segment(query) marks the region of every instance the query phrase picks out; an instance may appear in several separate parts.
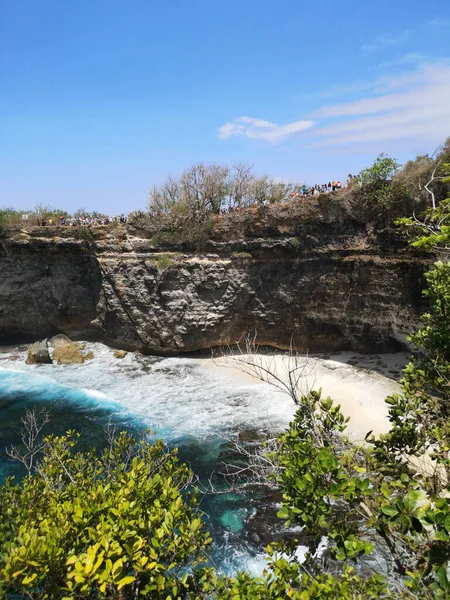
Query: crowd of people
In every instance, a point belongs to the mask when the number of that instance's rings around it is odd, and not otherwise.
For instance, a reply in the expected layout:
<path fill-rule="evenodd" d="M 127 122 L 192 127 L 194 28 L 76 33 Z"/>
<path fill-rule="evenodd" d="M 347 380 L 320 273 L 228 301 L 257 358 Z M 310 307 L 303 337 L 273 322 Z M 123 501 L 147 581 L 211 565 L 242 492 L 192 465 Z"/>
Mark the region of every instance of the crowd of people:
<path fill-rule="evenodd" d="M 42 218 L 41 223 L 42 226 L 94 226 L 98 225 L 102 226 L 114 223 L 126 223 L 129 217 L 123 214 L 118 216 L 112 217 L 105 215 L 87 215 L 81 215 L 77 217 L 72 217 L 64 215 L 60 215 L 58 218 L 51 217 L 47 219 Z"/>
<path fill-rule="evenodd" d="M 313 186 L 307 186 L 303 185 L 299 191 L 292 191 L 290 195 L 291 199 L 302 197 L 312 196 L 336 191 L 337 190 L 342 189 L 343 185 L 341 181 L 334 180 L 325 184 L 316 184 Z M 347 182 L 347 187 L 351 185 L 356 176 L 349 174 Z"/>

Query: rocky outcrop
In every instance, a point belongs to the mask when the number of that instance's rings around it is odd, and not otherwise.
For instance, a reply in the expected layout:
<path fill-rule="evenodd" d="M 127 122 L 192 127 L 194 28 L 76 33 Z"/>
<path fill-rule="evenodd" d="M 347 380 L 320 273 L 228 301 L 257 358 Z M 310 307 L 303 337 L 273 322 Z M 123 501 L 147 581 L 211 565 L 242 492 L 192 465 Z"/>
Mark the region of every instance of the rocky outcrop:
<path fill-rule="evenodd" d="M 84 348 L 83 344 L 71 341 L 67 336 L 61 334 L 53 337 L 49 340 L 49 346 L 51 349 L 51 359 L 58 364 L 83 364 L 85 359 L 82 351 Z"/>
<path fill-rule="evenodd" d="M 49 339 L 45 339 L 39 342 L 36 342 L 29 348 L 26 363 L 29 364 L 57 364 L 61 365 L 66 364 L 82 364 L 87 360 L 93 358 L 93 353 L 89 352 L 85 354 L 83 353 L 84 345 L 78 342 L 74 342 L 65 335 L 59 334 Z"/>
<path fill-rule="evenodd" d="M 422 305 L 423 272 L 430 266 L 431 258 L 412 255 L 393 230 L 374 231 L 362 223 L 347 218 L 337 210 L 327 207 L 315 219 L 289 220 L 287 213 L 272 220 L 266 216 L 245 220 L 237 240 L 230 240 L 233 224 L 220 221 L 205 253 L 200 254 L 176 247 L 160 248 L 133 229 L 92 228 L 93 241 L 75 238 L 71 228 L 52 230 L 47 228 L 18 232 L 0 241 L 0 342 L 38 338 L 62 332 L 75 339 L 98 339 L 120 348 L 159 354 L 171 354 L 204 349 L 236 341 L 246 332 L 257 330 L 259 342 L 281 348 L 289 346 L 292 337 L 298 349 L 311 352 L 349 349 L 364 352 L 397 350 L 404 344 L 405 337 L 417 324 Z"/>

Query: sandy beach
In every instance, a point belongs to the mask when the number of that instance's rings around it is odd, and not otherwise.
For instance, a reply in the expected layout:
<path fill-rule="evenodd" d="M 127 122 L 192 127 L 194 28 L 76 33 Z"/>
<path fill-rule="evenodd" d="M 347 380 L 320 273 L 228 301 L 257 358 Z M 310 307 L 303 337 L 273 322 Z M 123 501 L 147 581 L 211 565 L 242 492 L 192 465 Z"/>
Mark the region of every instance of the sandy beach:
<path fill-rule="evenodd" d="M 311 389 L 317 390 L 321 388 L 323 397 L 330 396 L 336 404 L 340 404 L 344 415 L 351 417 L 348 425 L 350 438 L 355 441 L 363 440 L 367 432 L 372 430 L 375 435 L 388 432 L 390 424 L 387 417 L 388 412 L 385 399 L 388 395 L 400 392 L 399 378 L 408 358 L 407 353 L 367 355 L 347 352 L 323 356 L 301 357 L 299 365 L 302 376 L 299 381 L 299 388 L 303 394 Z M 235 377 L 257 385 L 270 385 L 251 374 L 252 370 L 245 363 L 250 357 L 246 355 L 230 357 L 219 357 L 215 359 L 208 359 L 205 366 L 210 369 L 227 369 Z M 281 354 L 258 354 L 256 360 L 262 368 L 261 373 L 267 370 L 273 372 L 284 382 L 288 380 L 289 372 L 294 366 L 293 359 Z M 274 382 L 268 375 L 265 379 Z"/>

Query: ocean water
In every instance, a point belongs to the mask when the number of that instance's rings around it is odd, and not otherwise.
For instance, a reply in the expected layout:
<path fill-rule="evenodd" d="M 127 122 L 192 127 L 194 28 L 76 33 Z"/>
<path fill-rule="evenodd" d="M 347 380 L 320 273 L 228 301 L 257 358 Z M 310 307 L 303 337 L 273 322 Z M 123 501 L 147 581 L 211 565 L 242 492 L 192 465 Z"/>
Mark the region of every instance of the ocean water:
<path fill-rule="evenodd" d="M 46 408 L 52 417 L 47 431 L 60 434 L 71 428 L 82 432 L 81 445 L 101 447 L 104 438 L 103 429 L 108 422 L 138 434 L 152 428 L 170 447 L 178 447 L 180 459 L 189 463 L 206 490 L 211 476 L 219 490 L 221 481 L 217 474 L 222 470 L 229 441 L 240 432 L 275 430 L 280 431 L 286 427 L 295 410 L 291 399 L 267 385 L 255 385 L 231 374 L 228 369 L 211 369 L 208 361 L 199 359 L 142 357 L 130 353 L 122 360 L 114 359 L 112 350 L 101 344 L 86 344 L 87 349 L 94 352 L 95 358 L 83 365 L 25 365 L 26 352 L 17 348 L 4 349 L 0 355 L 0 481 L 9 475 L 21 476 L 20 466 L 9 460 L 5 453 L 6 446 L 20 443 L 21 421 L 28 407 Z M 214 540 L 210 554 L 213 562 L 225 573 L 245 568 L 255 572 L 261 571 L 263 563 L 263 542 L 249 530 L 248 524 L 255 521 L 255 513 L 263 515 L 268 505 L 267 498 L 234 493 L 205 494 L 202 498 L 201 508 Z M 18 360 L 10 360 L 10 356 L 19 356 Z"/>

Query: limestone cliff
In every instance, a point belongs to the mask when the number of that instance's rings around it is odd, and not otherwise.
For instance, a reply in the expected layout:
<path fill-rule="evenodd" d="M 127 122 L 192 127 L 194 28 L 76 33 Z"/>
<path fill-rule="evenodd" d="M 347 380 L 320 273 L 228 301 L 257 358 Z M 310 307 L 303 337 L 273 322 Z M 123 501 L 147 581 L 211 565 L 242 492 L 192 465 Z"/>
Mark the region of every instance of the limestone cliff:
<path fill-rule="evenodd" d="M 118 347 L 162 354 L 177 353 L 209 348 L 236 340 L 245 332 L 257 330 L 259 343 L 287 347 L 293 334 L 296 347 L 311 352 L 350 349 L 361 352 L 388 351 L 400 348 L 408 332 L 418 324 L 424 273 L 432 259 L 413 255 L 391 229 L 377 231 L 329 206 L 313 217 L 283 213 L 283 208 L 270 215 L 245 214 L 219 220 L 205 253 L 188 252 L 185 248 L 160 248 L 134 227 L 93 228 L 88 234 L 75 228 L 40 228 L 14 231 L 0 239 L 0 342 L 29 340 L 60 333 L 79 339 L 100 339 Z"/>

